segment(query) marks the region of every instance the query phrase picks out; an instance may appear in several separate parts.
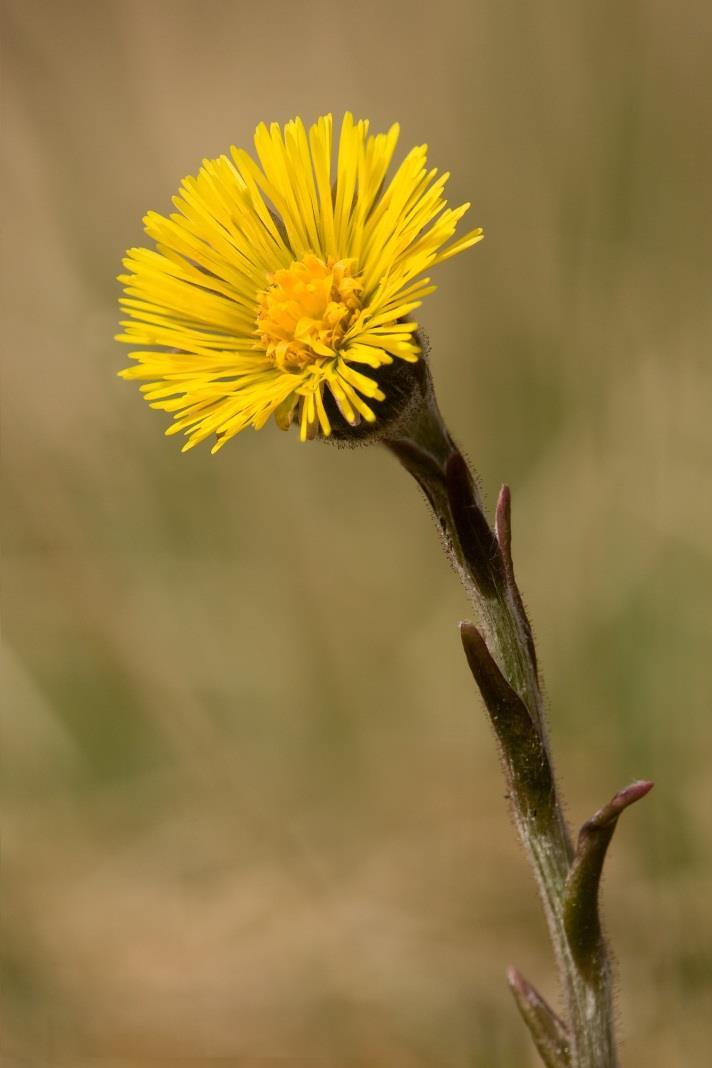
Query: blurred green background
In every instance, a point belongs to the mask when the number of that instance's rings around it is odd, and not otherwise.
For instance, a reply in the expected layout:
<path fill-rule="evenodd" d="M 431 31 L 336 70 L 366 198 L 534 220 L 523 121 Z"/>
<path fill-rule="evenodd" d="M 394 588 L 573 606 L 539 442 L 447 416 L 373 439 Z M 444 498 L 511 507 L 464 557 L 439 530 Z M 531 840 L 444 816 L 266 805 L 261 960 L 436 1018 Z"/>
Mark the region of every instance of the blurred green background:
<path fill-rule="evenodd" d="M 450 202 L 473 201 L 472 223 L 486 226 L 486 242 L 439 269 L 440 290 L 422 308 L 442 410 L 479 472 L 491 508 L 501 480 L 513 486 L 516 563 L 540 647 L 560 777 L 576 824 L 632 777 L 654 778 L 656 791 L 620 824 L 605 882 L 605 914 L 618 962 L 623 1064 L 681 1068 L 707 1061 L 712 984 L 711 745 L 712 462 L 710 330 L 712 137 L 710 6 L 690 0 L 390 3 L 94 2 L 7 0 L 2 5 L 6 238 L 4 619 L 6 640 L 4 950 L 7 1065 L 142 1068 L 180 1064 L 520 1067 L 536 1064 L 503 979 L 514 962 L 555 1001 L 557 984 L 533 886 L 509 822 L 492 739 L 460 649 L 455 623 L 469 612 L 416 488 L 381 449 L 340 451 L 268 430 L 245 434 L 213 459 L 206 446 L 185 456 L 135 390 L 114 377 L 127 355 L 114 340 L 120 256 L 142 238 L 142 213 L 165 209 L 181 178 L 233 143 L 248 145 L 256 123 L 351 109 L 380 129 L 400 119 L 403 149 L 427 140 L 432 164 L 452 171 Z"/>

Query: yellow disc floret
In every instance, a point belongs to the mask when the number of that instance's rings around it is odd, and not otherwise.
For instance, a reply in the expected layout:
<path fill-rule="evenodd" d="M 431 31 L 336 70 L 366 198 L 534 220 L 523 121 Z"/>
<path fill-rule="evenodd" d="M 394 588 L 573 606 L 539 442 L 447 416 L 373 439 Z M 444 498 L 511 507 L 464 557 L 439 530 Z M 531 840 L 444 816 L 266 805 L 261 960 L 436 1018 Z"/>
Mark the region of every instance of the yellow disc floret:
<path fill-rule="evenodd" d="M 364 284 L 361 279 L 353 274 L 353 260 L 345 259 L 336 261 L 331 256 L 326 261 L 311 253 L 287 267 L 267 276 L 271 286 L 258 294 L 259 304 L 256 332 L 260 340 L 254 346 L 264 350 L 272 363 L 282 371 L 298 373 L 316 361 L 336 356 L 349 328 L 361 309 L 360 294 Z"/>

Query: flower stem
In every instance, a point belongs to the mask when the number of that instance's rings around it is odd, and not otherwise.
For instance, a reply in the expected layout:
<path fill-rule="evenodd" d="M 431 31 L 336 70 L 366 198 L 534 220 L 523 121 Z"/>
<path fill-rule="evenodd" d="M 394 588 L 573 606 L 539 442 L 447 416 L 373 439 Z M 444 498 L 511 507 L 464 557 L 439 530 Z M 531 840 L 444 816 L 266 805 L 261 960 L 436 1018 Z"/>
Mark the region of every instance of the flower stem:
<path fill-rule="evenodd" d="M 496 737 L 515 825 L 535 875 L 561 977 L 566 1007 L 566 1021 L 559 1021 L 536 991 L 514 970 L 510 970 L 510 983 L 518 1006 L 545 1063 L 560 1068 L 616 1068 L 610 959 L 598 917 L 598 885 L 604 854 L 621 810 L 649 790 L 651 784 L 632 784 L 585 824 L 574 851 L 553 771 L 533 636 L 515 580 L 511 554 L 510 494 L 504 486 L 498 500 L 494 530 L 489 526 L 471 470 L 451 438 L 438 409 L 426 360 L 419 365 L 419 385 L 408 411 L 383 441 L 421 486 L 434 514 L 445 549 L 475 609 L 478 625 L 462 624 L 461 633 L 466 656 L 489 713 Z"/>

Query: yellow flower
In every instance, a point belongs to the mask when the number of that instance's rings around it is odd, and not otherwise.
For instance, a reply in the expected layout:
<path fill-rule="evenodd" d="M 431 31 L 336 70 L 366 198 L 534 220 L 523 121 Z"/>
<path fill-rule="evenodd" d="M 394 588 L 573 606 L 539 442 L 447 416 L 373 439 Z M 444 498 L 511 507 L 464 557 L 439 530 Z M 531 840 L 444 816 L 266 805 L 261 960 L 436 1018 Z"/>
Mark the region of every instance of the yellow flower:
<path fill-rule="evenodd" d="M 143 380 L 141 389 L 151 406 L 175 414 L 167 433 L 186 432 L 185 450 L 214 435 L 213 453 L 245 427 L 261 428 L 273 414 L 281 429 L 298 421 L 301 440 L 331 433 L 332 419 L 340 414 L 349 425 L 377 420 L 373 405 L 385 398 L 377 377 L 361 369 L 376 370 L 397 359 L 413 362 L 420 356 L 411 315 L 434 288 L 424 272 L 482 239 L 480 228 L 448 244 L 469 204 L 449 210 L 442 193 L 449 175 L 426 169 L 427 145 L 412 148 L 387 184 L 386 177 L 398 139 L 399 127 L 369 137 L 367 121 L 355 122 L 348 112 L 342 121 L 335 169 L 332 165 L 332 115 L 323 116 L 307 130 L 301 120 L 258 127 L 254 139 L 259 165 L 244 149 L 231 148 L 231 155 L 204 161 L 197 176 L 184 179 L 170 218 L 151 212 L 144 219 L 145 231 L 157 247 L 130 249 L 125 259 L 123 308 L 129 317 L 117 339 L 138 347 L 130 354 L 137 363 L 119 373 L 125 378 Z"/>

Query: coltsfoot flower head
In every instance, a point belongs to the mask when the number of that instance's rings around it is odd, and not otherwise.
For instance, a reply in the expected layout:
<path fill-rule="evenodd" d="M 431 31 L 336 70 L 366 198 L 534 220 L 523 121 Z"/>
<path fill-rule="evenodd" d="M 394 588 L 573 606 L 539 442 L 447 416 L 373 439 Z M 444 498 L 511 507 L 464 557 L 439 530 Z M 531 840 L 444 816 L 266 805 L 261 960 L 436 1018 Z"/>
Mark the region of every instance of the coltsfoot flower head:
<path fill-rule="evenodd" d="M 128 316 L 117 339 L 132 345 L 135 364 L 119 373 L 126 379 L 137 379 L 150 406 L 175 415 L 166 433 L 186 433 L 184 450 L 213 437 L 213 453 L 248 425 L 260 429 L 272 416 L 283 430 L 298 422 L 301 441 L 330 434 L 337 418 L 352 427 L 378 421 L 378 404 L 385 399 L 381 370 L 395 361 L 417 362 L 420 352 L 413 313 L 434 287 L 424 272 L 482 239 L 481 228 L 451 241 L 468 204 L 448 209 L 442 193 L 449 175 L 426 169 L 427 146 L 413 147 L 387 183 L 387 176 L 400 131 L 396 124 L 387 133 L 368 135 L 368 121 L 355 122 L 348 112 L 342 122 L 335 164 L 332 158 L 332 115 L 323 116 L 307 130 L 301 120 L 258 127 L 254 139 L 259 164 L 244 150 L 233 147 L 230 155 L 204 161 L 197 176 L 184 179 L 169 218 L 150 211 L 143 223 L 156 248 L 131 248 L 124 261 L 122 306 Z"/>

